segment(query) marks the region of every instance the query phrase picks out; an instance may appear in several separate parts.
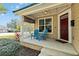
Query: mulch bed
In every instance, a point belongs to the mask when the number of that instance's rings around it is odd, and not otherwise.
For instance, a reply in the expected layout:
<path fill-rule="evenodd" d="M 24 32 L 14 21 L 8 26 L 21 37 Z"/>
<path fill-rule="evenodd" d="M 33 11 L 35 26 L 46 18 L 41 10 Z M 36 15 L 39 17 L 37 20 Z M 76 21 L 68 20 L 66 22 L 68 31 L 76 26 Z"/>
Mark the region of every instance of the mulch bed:
<path fill-rule="evenodd" d="M 24 47 L 21 49 L 20 49 L 16 55 L 17 56 L 38 56 L 40 52 L 41 51 L 39 51 L 32 49 Z"/>

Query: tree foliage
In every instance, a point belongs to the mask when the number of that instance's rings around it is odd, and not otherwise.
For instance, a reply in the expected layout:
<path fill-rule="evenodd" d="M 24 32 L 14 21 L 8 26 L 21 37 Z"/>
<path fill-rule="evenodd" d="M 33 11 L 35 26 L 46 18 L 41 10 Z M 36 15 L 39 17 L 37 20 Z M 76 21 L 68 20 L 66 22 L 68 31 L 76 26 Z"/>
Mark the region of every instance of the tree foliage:
<path fill-rule="evenodd" d="M 18 25 L 17 24 L 17 20 L 16 19 L 14 20 L 10 20 L 12 21 L 8 23 L 7 26 L 10 30 L 15 31 L 19 31 L 20 30 L 20 26 Z"/>
<path fill-rule="evenodd" d="M 7 26 L 9 28 L 14 28 L 15 30 L 16 26 L 16 20 L 10 20 L 12 21 L 8 23 Z"/>
<path fill-rule="evenodd" d="M 0 13 L 6 13 L 6 10 L 4 6 L 2 5 L 4 4 L 0 4 Z"/>

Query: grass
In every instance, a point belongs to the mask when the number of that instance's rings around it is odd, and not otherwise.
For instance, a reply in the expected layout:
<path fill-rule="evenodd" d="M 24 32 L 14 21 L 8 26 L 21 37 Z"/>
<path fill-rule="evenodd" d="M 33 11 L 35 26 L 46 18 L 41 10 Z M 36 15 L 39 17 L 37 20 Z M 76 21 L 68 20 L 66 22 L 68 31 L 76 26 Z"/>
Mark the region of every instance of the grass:
<path fill-rule="evenodd" d="M 15 33 L 0 33 L 0 39 L 6 38 L 9 39 L 15 39 L 16 37 Z"/>

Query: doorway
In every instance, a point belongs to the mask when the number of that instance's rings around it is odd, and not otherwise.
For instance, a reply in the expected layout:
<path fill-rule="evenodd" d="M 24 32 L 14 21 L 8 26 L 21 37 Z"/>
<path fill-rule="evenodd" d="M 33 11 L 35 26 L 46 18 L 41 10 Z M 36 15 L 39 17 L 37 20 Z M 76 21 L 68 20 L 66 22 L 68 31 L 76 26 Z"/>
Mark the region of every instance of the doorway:
<path fill-rule="evenodd" d="M 71 43 L 72 42 L 71 37 L 71 9 L 69 9 L 63 12 L 58 15 L 58 40 L 60 40 Z"/>

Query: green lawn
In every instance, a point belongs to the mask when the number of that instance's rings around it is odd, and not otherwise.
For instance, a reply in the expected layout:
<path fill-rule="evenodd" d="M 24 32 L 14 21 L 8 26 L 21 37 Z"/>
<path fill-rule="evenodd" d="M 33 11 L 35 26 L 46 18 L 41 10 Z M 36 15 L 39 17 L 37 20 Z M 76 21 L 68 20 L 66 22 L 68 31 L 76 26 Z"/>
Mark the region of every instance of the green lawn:
<path fill-rule="evenodd" d="M 16 37 L 15 33 L 0 33 L 0 39 L 4 38 L 11 39 L 15 39 Z"/>

